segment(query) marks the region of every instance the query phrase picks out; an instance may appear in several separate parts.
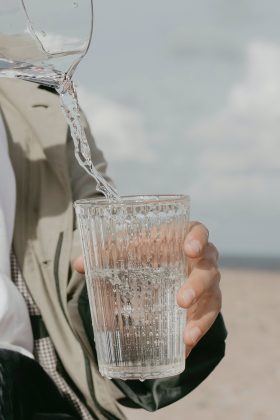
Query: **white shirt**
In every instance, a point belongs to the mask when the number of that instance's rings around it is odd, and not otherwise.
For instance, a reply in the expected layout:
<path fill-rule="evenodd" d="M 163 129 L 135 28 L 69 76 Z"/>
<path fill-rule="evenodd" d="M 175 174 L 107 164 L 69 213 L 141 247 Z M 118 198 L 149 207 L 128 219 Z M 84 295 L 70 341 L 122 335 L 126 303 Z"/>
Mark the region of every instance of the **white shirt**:
<path fill-rule="evenodd" d="M 16 195 L 16 189 L 15 178 L 8 151 L 7 137 L 1 114 L 0 115 L 0 347 L 12 349 L 32 357 L 33 345 L 33 339 L 31 325 L 29 315 L 24 299 L 14 284 L 11 279 L 10 256 L 14 226 Z"/>

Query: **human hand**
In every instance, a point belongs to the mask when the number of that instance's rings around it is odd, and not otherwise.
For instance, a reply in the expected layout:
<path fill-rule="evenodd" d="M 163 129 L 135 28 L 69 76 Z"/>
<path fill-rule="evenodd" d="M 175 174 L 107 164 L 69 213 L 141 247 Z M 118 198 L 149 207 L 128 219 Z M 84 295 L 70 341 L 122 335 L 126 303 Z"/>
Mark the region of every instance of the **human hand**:
<path fill-rule="evenodd" d="M 208 241 L 209 232 L 205 226 L 198 222 L 191 222 L 189 232 L 185 240 L 184 246 L 184 250 L 188 260 L 188 279 L 178 292 L 177 299 L 178 304 L 183 308 L 188 309 L 187 324 L 184 334 L 184 340 L 186 347 L 186 358 L 192 349 L 203 336 L 211 327 L 220 312 L 222 299 L 219 285 L 220 279 L 220 273 L 217 266 L 218 256 L 218 252 L 215 246 Z"/>
<path fill-rule="evenodd" d="M 178 304 L 183 308 L 188 309 L 188 319 L 186 328 L 184 334 L 184 341 L 186 345 L 186 358 L 192 349 L 213 324 L 221 308 L 221 293 L 219 285 L 220 277 L 220 273 L 217 266 L 218 252 L 215 246 L 208 242 L 208 230 L 204 225 L 198 222 L 191 222 L 190 229 L 184 244 L 184 250 L 188 260 L 188 279 L 178 292 L 177 299 Z M 84 274 L 84 264 L 83 257 L 81 256 L 76 259 L 74 266 L 75 270 Z"/>

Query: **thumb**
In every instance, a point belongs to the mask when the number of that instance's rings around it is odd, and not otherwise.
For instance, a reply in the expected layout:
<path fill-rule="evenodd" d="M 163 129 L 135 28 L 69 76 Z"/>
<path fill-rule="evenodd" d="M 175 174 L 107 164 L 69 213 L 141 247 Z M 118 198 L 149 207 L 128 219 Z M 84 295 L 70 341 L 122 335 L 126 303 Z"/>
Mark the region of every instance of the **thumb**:
<path fill-rule="evenodd" d="M 74 262 L 74 269 L 78 272 L 82 274 L 84 274 L 85 270 L 84 265 L 84 261 L 83 256 L 79 256 Z"/>

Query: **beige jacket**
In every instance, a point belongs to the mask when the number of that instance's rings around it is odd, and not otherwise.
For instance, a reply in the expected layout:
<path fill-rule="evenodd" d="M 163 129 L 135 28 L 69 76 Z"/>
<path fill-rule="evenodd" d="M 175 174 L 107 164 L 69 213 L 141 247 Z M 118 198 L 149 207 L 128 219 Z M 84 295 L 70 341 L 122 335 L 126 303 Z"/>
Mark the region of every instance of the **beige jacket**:
<path fill-rule="evenodd" d="M 91 410 L 94 418 L 101 419 L 124 419 L 115 401 L 121 398 L 123 404 L 153 411 L 172 403 L 185 396 L 200 384 L 212 371 L 224 356 L 226 331 L 221 314 L 207 333 L 194 348 L 187 360 L 185 371 L 174 377 L 141 382 L 135 381 L 111 381 L 102 378 L 99 374 L 95 358 L 90 316 L 84 312 L 88 311 L 88 303 L 84 293 L 84 277 L 74 272 L 71 267 L 71 261 L 81 253 L 80 245 L 73 212 L 73 201 L 79 198 L 85 198 L 96 194 L 94 182 L 79 166 L 73 156 L 73 144 L 56 95 L 27 82 L 0 79 L 0 105 L 6 125 L 10 148 L 10 153 L 15 171 L 17 184 L 17 204 L 14 246 L 17 258 L 28 287 L 41 313 L 48 331 L 66 371 L 75 386 L 85 398 L 87 405 Z M 91 145 L 96 168 L 104 175 L 106 163 L 101 152 L 97 149 L 86 122 L 85 127 Z"/>
<path fill-rule="evenodd" d="M 123 415 L 116 404 L 116 399 L 123 395 L 114 384 L 100 376 L 89 345 L 83 333 L 76 308 L 78 292 L 84 287 L 84 277 L 72 271 L 70 262 L 81 253 L 79 239 L 74 220 L 73 201 L 79 198 L 93 197 L 96 193 L 95 183 L 79 166 L 74 158 L 73 144 L 56 95 L 31 83 L 16 80 L 0 79 L 0 105 L 6 126 L 12 163 L 15 171 L 17 186 L 17 200 L 14 247 L 18 262 L 29 290 L 41 312 L 45 324 L 61 361 L 70 378 L 83 395 L 95 418 L 102 419 L 113 418 L 124 419 Z M 106 163 L 102 154 L 97 148 L 85 122 L 86 133 L 90 140 L 95 167 L 102 173 L 106 172 Z"/>

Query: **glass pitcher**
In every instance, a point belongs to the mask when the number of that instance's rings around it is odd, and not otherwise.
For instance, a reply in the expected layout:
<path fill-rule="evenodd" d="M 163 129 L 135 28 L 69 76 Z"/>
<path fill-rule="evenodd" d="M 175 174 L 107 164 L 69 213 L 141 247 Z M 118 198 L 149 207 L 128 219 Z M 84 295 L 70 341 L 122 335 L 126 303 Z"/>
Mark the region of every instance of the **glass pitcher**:
<path fill-rule="evenodd" d="M 77 66 L 88 49 L 92 38 L 93 18 L 93 7 L 92 0 L 0 0 L 0 77 L 6 77 L 19 78 L 54 87 L 58 86 L 66 74 L 71 78 Z"/>

